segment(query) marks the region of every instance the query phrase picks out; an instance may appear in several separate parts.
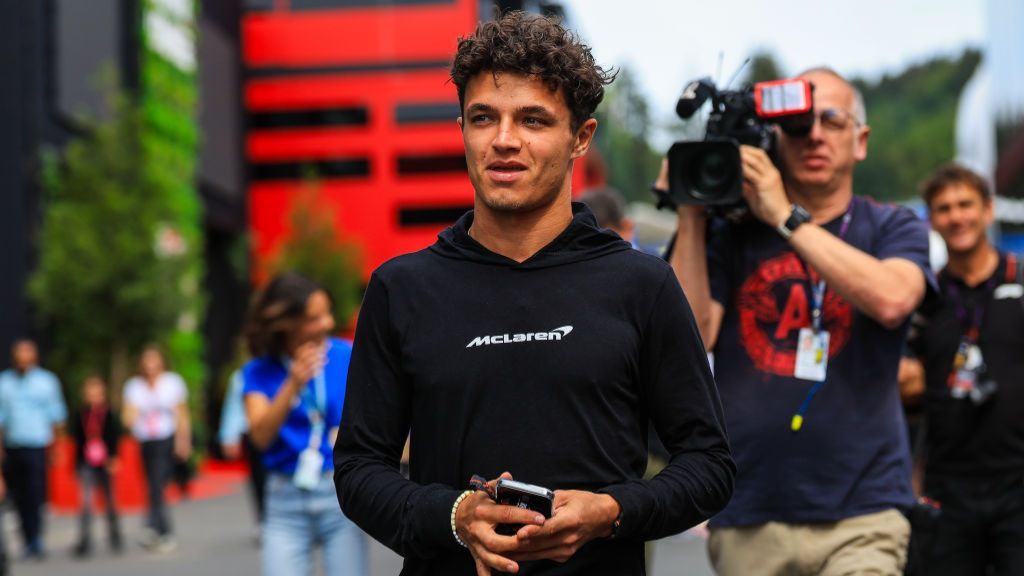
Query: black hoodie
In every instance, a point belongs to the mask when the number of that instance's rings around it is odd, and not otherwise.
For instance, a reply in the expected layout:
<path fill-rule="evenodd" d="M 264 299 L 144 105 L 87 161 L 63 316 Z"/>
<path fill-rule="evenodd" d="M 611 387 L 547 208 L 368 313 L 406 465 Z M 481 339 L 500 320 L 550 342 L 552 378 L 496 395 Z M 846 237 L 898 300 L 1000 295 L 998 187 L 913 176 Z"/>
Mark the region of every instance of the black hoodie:
<path fill-rule="evenodd" d="M 520 574 L 644 574 L 644 541 L 678 533 L 716 513 L 728 502 L 735 470 L 728 447 L 718 395 L 690 309 L 671 268 L 660 259 L 640 253 L 611 232 L 599 230 L 589 210 L 575 203 L 572 223 L 558 237 L 522 264 L 489 251 L 469 236 L 472 211 L 441 233 L 433 247 L 386 262 L 371 277 L 358 322 L 343 415 L 334 455 L 337 493 L 344 513 L 368 533 L 406 558 L 402 575 L 475 575 L 473 560 L 454 539 L 450 527 L 451 507 L 473 473 L 491 479 L 508 470 L 515 479 L 556 489 L 583 489 L 611 494 L 622 507 L 622 522 L 615 539 L 591 541 L 566 563 L 522 562 Z M 669 465 L 651 481 L 643 480 L 650 420 L 672 456 Z M 410 480 L 401 477 L 397 462 L 411 430 Z"/>

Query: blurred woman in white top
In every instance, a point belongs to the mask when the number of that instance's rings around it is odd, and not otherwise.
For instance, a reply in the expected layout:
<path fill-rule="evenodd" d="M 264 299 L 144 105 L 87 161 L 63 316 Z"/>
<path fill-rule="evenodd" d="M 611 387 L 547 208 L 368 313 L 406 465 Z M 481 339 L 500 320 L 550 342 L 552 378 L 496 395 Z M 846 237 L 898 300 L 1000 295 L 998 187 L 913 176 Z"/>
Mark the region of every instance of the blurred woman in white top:
<path fill-rule="evenodd" d="M 181 459 L 187 459 L 191 452 L 191 431 L 187 400 L 187 388 L 181 376 L 166 370 L 163 353 L 156 346 L 146 346 L 139 359 L 139 374 L 129 379 L 124 388 L 122 417 L 124 425 L 139 443 L 147 485 L 149 508 L 141 542 L 146 548 L 166 553 L 176 547 L 168 511 L 164 499 L 164 492 L 171 476 L 175 456 Z"/>

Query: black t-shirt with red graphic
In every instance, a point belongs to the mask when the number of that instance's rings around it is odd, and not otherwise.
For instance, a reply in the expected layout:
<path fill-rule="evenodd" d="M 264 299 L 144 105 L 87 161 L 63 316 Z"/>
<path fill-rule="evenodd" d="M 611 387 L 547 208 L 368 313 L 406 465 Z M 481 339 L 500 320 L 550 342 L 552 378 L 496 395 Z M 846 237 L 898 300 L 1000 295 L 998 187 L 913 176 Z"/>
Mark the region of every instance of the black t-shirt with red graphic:
<path fill-rule="evenodd" d="M 826 380 L 808 404 L 801 431 L 793 432 L 789 424 L 815 383 L 793 377 L 799 329 L 811 326 L 812 297 L 807 269 L 789 244 L 771 228 L 758 222 L 714 229 L 708 243 L 708 265 L 712 297 L 726 308 L 715 350 L 715 371 L 738 471 L 734 494 L 727 508 L 712 520 L 713 527 L 740 526 L 769 522 L 828 522 L 895 507 L 900 509 L 912 504 L 908 440 L 897 387 L 897 370 L 907 324 L 890 331 L 852 307 L 828 286 L 823 304 L 823 328 L 830 333 Z M 878 259 L 903 258 L 918 264 L 934 287 L 929 265 L 927 226 L 909 210 L 855 196 L 852 207 L 852 219 L 843 240 Z M 829 232 L 839 235 L 842 216 L 824 225 Z"/>

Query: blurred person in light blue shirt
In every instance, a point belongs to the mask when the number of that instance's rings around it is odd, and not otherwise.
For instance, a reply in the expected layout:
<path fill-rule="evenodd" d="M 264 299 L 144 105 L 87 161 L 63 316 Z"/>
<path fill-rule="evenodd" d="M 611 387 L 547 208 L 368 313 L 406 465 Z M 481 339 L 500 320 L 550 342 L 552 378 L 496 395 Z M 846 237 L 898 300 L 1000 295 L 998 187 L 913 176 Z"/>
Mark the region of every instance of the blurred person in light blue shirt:
<path fill-rule="evenodd" d="M 242 437 L 248 430 L 249 426 L 245 415 L 242 391 L 243 381 L 241 369 L 237 369 L 230 375 L 229 384 L 223 400 L 218 438 L 225 455 L 231 458 L 237 458 L 240 453 Z"/>
<path fill-rule="evenodd" d="M 266 472 L 262 462 L 262 452 L 252 444 L 248 434 L 249 425 L 245 412 L 243 394 L 244 381 L 241 369 L 237 369 L 231 375 L 223 402 L 218 437 L 223 454 L 228 459 L 235 460 L 246 456 L 250 474 L 250 488 L 257 519 L 261 525 L 264 518 L 264 495 Z"/>
<path fill-rule="evenodd" d="M 12 368 L 0 373 L 0 427 L 3 431 L 3 472 L 10 495 L 18 512 L 26 556 L 38 559 L 43 559 L 41 508 L 46 498 L 46 449 L 62 434 L 67 412 L 59 381 L 54 374 L 38 366 L 38 351 L 35 343 L 23 338 L 15 342 L 12 348 Z"/>

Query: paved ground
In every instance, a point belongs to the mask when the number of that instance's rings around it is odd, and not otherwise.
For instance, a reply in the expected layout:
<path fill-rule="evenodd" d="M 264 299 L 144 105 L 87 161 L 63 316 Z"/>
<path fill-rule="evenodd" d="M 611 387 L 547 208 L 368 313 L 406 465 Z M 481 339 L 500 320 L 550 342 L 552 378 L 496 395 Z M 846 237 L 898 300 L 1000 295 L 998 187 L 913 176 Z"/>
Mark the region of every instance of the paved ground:
<path fill-rule="evenodd" d="M 15 525 L 12 511 L 7 511 L 5 520 L 8 548 L 15 555 L 11 573 L 15 576 L 114 576 L 118 575 L 145 576 L 253 576 L 259 574 L 259 554 L 254 538 L 255 531 L 245 491 L 239 486 L 226 496 L 182 503 L 171 509 L 179 541 L 178 550 L 164 555 L 150 554 L 142 550 L 134 540 L 142 521 L 137 514 L 122 518 L 127 540 L 126 551 L 118 556 L 110 555 L 105 546 L 105 528 L 97 518 L 94 525 L 94 535 L 98 537 L 97 550 L 90 559 L 83 561 L 72 559 L 70 551 L 77 537 L 77 519 L 66 515 L 49 515 L 47 541 L 49 556 L 45 562 L 25 561 L 17 559 L 21 544 L 14 533 Z M 685 535 L 658 541 L 654 547 L 653 576 L 707 576 L 711 574 L 706 561 L 703 541 Z M 401 558 L 374 541 L 371 545 L 371 576 L 397 575 L 400 570 Z"/>

